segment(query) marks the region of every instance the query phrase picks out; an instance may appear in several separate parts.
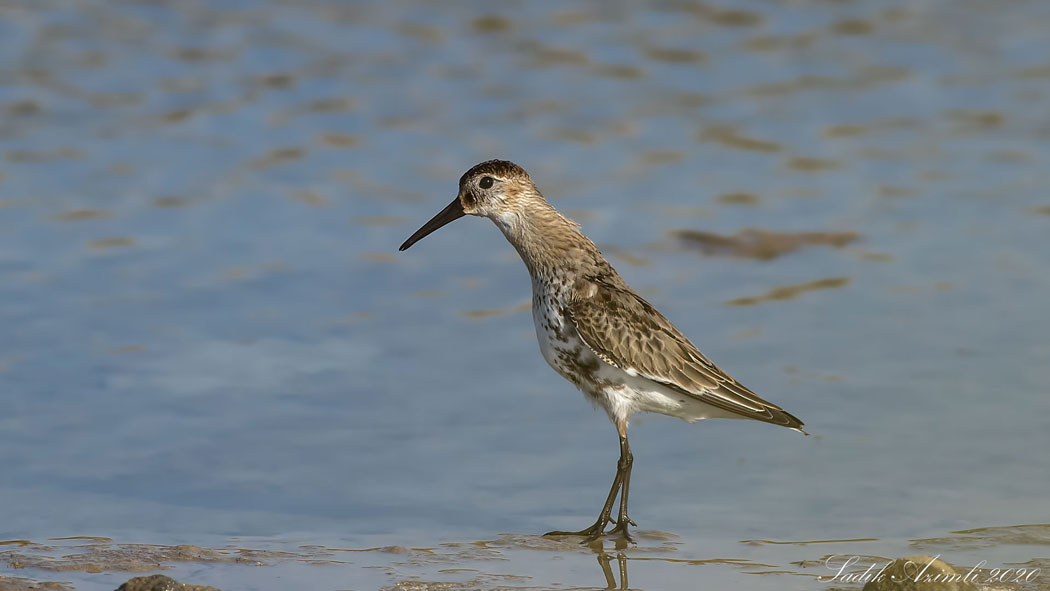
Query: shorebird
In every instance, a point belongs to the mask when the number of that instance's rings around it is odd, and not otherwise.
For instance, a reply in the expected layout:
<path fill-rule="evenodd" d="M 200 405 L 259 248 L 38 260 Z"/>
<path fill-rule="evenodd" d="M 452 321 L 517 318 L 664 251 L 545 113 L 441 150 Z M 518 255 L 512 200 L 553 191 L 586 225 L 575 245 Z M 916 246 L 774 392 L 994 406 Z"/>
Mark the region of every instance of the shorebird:
<path fill-rule="evenodd" d="M 398 248 L 402 252 L 429 234 L 466 214 L 490 218 L 520 255 L 531 277 L 533 319 L 542 355 L 555 371 L 578 387 L 594 404 L 603 408 L 618 431 L 621 452 L 611 489 L 595 524 L 579 531 L 553 531 L 545 535 L 583 536 L 586 544 L 606 535 L 616 535 L 633 542 L 627 525 L 637 525 L 626 515 L 633 458 L 627 439 L 628 418 L 638 412 L 647 411 L 677 417 L 689 422 L 710 418 L 750 419 L 790 428 L 803 433 L 803 422 L 780 407 L 761 398 L 711 362 L 673 324 L 628 286 L 576 223 L 561 214 L 547 202 L 524 169 L 509 161 L 491 160 L 473 166 L 460 179 L 457 197 L 411 236 Z M 616 519 L 610 514 L 618 494 L 620 501 Z"/>

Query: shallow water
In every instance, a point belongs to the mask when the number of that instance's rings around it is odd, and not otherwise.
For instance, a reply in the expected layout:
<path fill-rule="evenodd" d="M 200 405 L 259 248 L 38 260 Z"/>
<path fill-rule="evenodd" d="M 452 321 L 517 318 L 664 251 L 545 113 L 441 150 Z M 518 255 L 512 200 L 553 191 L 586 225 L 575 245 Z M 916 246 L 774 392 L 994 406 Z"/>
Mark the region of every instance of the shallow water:
<path fill-rule="evenodd" d="M 1047 566 L 1046 492 L 1050 483 L 1048 299 L 1050 295 L 1050 110 L 1050 4 L 1034 0 L 998 4 L 967 0 L 663 3 L 642 7 L 604 3 L 555 4 L 274 2 L 34 2 L 0 2 L 0 541 L 0 576 L 67 582 L 79 589 L 110 589 L 140 571 L 113 556 L 187 544 L 211 552 L 149 555 L 142 568 L 221 588 L 400 589 L 604 588 L 623 562 L 632 589 L 826 589 L 826 557 L 936 555 L 954 565 Z M 463 219 L 402 254 L 395 248 L 452 198 L 461 172 L 492 156 L 512 159 L 527 168 L 551 202 L 577 220 L 630 282 L 733 376 L 805 420 L 810 437 L 756 423 L 641 417 L 632 422 L 632 516 L 643 534 L 637 546 L 599 553 L 535 534 L 591 524 L 612 478 L 617 451 L 614 429 L 539 357 L 529 314 L 529 280 L 513 250 L 486 220 Z M 108 551 L 71 564 L 28 559 L 86 552 Z"/>

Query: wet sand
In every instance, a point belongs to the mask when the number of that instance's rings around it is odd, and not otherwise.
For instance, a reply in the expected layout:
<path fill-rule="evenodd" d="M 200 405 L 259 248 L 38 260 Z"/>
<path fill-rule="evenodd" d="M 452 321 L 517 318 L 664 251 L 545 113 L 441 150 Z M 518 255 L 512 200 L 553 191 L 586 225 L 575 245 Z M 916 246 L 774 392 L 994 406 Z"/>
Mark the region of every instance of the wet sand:
<path fill-rule="evenodd" d="M 743 540 L 732 543 L 720 554 L 701 558 L 683 550 L 685 542 L 669 532 L 638 530 L 638 545 L 628 547 L 614 542 L 585 546 L 570 537 L 556 538 L 508 533 L 489 540 L 444 543 L 430 547 L 396 546 L 353 548 L 300 544 L 295 552 L 248 547 L 235 540 L 223 547 L 173 546 L 119 543 L 105 538 L 76 537 L 35 542 L 15 539 L 3 542 L 0 565 L 29 576 L 0 578 L 3 589 L 96 589 L 106 581 L 123 581 L 131 573 L 181 572 L 180 583 L 205 585 L 214 579 L 239 580 L 250 570 L 252 579 L 294 580 L 301 567 L 313 567 L 348 583 L 351 588 L 366 588 L 358 580 L 400 591 L 486 591 L 500 589 L 563 589 L 566 583 L 558 579 L 568 562 L 575 578 L 588 571 L 582 589 L 687 588 L 685 582 L 746 576 L 757 580 L 755 588 L 817 588 L 842 589 L 910 589 L 914 591 L 944 591 L 949 577 L 936 578 L 927 567 L 934 559 L 953 560 L 955 589 L 1050 589 L 1050 580 L 1044 572 L 1050 561 L 1039 557 L 1050 543 L 1050 525 L 1035 524 L 946 532 L 944 536 L 900 542 L 870 538 L 831 540 Z M 895 564 L 891 551 L 912 552 L 915 565 Z M 675 570 L 677 583 L 658 583 L 661 566 Z M 998 565 L 993 561 L 1007 550 L 1016 560 Z M 923 584 L 909 587 L 896 586 L 892 576 Z M 527 566 L 508 573 L 507 565 Z M 1015 561 L 1026 554 L 1033 558 Z"/>

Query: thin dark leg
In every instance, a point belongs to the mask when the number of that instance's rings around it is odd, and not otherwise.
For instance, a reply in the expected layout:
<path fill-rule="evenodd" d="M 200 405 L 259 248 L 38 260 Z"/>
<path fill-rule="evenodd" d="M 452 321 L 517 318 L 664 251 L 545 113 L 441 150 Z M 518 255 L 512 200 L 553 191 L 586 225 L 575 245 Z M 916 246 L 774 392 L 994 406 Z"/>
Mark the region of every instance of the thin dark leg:
<path fill-rule="evenodd" d="M 602 510 L 594 524 L 580 531 L 555 531 L 549 532 L 544 535 L 564 535 L 585 536 L 584 544 L 595 540 L 604 534 L 604 530 L 606 526 L 610 521 L 611 513 L 614 502 L 621 487 L 623 477 L 623 473 L 619 467 L 622 462 L 621 457 L 616 474 L 605 503 Z"/>
<path fill-rule="evenodd" d="M 633 455 L 630 450 L 626 435 L 620 438 L 621 454 L 618 464 L 618 474 L 622 474 L 619 512 L 616 521 L 616 526 L 608 533 L 620 533 L 628 542 L 632 542 L 633 540 L 628 531 L 628 524 L 637 526 L 627 515 L 627 509 L 629 493 L 629 488 L 631 472 L 633 464 Z"/>
<path fill-rule="evenodd" d="M 627 524 L 635 525 L 626 514 L 628 485 L 633 459 L 625 433 L 620 438 L 620 457 L 617 463 L 617 472 L 602 510 L 594 524 L 580 531 L 557 531 L 549 532 L 544 535 L 568 535 L 585 536 L 584 543 L 589 543 L 604 535 L 605 528 L 611 520 L 612 507 L 619 492 L 621 500 L 620 508 L 616 526 L 610 533 L 614 531 L 621 533 L 627 541 L 633 541 L 627 530 Z"/>

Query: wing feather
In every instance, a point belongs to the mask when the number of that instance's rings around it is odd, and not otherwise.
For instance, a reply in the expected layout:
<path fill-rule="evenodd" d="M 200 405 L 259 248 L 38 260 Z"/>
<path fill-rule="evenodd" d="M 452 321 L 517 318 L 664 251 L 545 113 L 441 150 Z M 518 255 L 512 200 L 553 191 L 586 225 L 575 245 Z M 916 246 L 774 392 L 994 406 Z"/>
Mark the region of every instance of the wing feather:
<path fill-rule="evenodd" d="M 748 418 L 801 430 L 802 422 L 776 405 L 764 400 L 712 363 L 675 327 L 651 305 L 624 285 L 620 287 L 597 278 L 586 278 L 583 289 L 577 281 L 576 295 L 566 310 L 584 342 L 599 358 L 616 367 L 654 381 L 721 409 Z"/>

